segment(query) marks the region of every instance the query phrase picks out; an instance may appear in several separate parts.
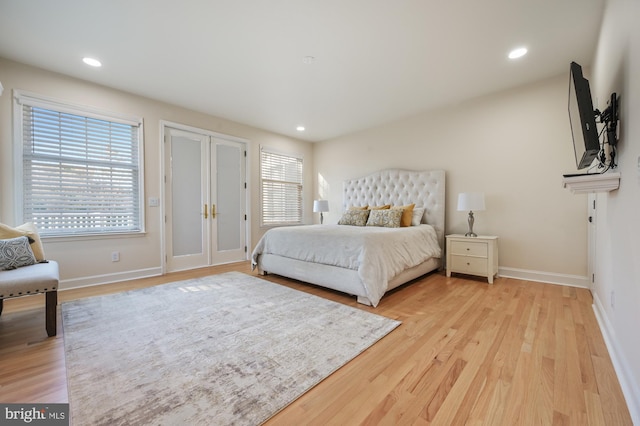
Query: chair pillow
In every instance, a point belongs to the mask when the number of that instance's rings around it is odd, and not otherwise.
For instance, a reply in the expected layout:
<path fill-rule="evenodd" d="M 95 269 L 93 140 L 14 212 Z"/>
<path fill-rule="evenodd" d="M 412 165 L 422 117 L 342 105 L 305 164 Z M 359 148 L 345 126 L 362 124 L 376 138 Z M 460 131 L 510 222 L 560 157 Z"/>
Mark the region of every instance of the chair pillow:
<path fill-rule="evenodd" d="M 29 238 L 25 236 L 0 240 L 0 270 L 6 270 L 15 269 L 19 267 L 32 265 L 36 263 L 36 259 L 30 245 Z"/>
<path fill-rule="evenodd" d="M 43 246 L 36 227 L 33 223 L 29 222 L 14 228 L 0 222 L 0 239 L 5 239 L 26 236 L 32 239 L 31 246 L 32 249 L 37 261 L 45 261 Z"/>

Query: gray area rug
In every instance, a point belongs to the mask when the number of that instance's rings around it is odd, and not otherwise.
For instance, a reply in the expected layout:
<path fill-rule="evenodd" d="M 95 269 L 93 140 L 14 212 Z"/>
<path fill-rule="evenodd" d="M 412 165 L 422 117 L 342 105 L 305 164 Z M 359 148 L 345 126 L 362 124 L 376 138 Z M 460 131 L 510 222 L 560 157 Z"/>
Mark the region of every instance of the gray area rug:
<path fill-rule="evenodd" d="M 111 295 L 83 299 L 62 304 L 62 314 L 71 418 L 74 425 L 259 425 L 397 327 L 400 322 L 330 301 L 238 272 L 232 272 Z"/>

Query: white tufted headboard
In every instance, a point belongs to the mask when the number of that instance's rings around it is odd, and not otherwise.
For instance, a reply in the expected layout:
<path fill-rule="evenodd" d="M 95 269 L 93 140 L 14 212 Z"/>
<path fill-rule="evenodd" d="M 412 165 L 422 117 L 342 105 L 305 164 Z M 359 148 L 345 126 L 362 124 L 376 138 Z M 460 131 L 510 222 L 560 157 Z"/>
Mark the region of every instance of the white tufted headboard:
<path fill-rule="evenodd" d="M 444 248 L 445 212 L 445 170 L 435 170 L 418 172 L 394 169 L 389 169 L 374 173 L 368 176 L 344 181 L 343 204 L 344 210 L 352 206 L 393 204 L 391 205 L 404 205 L 414 203 L 416 207 L 424 207 L 426 211 L 421 222 L 432 225 L 436 229 L 440 246 Z"/>

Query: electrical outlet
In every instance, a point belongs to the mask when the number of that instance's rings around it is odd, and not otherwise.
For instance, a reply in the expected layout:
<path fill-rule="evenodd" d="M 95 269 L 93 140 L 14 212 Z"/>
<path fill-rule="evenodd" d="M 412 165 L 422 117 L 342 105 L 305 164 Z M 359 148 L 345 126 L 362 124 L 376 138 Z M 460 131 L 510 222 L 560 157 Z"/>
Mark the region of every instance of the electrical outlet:
<path fill-rule="evenodd" d="M 615 292 L 613 289 L 610 294 L 610 305 L 613 310 L 615 307 Z"/>
<path fill-rule="evenodd" d="M 118 262 L 120 259 L 120 255 L 118 251 L 115 251 L 111 253 L 111 258 L 112 262 Z"/>

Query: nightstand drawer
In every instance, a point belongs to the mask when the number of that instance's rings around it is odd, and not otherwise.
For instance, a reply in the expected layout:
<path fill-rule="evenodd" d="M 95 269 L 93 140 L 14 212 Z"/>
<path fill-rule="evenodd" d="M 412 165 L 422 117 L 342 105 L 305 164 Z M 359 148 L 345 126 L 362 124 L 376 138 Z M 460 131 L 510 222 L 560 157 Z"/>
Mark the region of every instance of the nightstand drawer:
<path fill-rule="evenodd" d="M 485 259 L 488 255 L 488 244 L 484 242 L 458 241 L 451 241 L 451 254 L 454 255 L 474 256 L 485 257 Z"/>
<path fill-rule="evenodd" d="M 451 256 L 451 268 L 454 272 L 458 272 L 463 273 L 474 275 L 482 275 L 487 276 L 488 266 L 487 258 L 475 257 L 455 256 Z"/>

